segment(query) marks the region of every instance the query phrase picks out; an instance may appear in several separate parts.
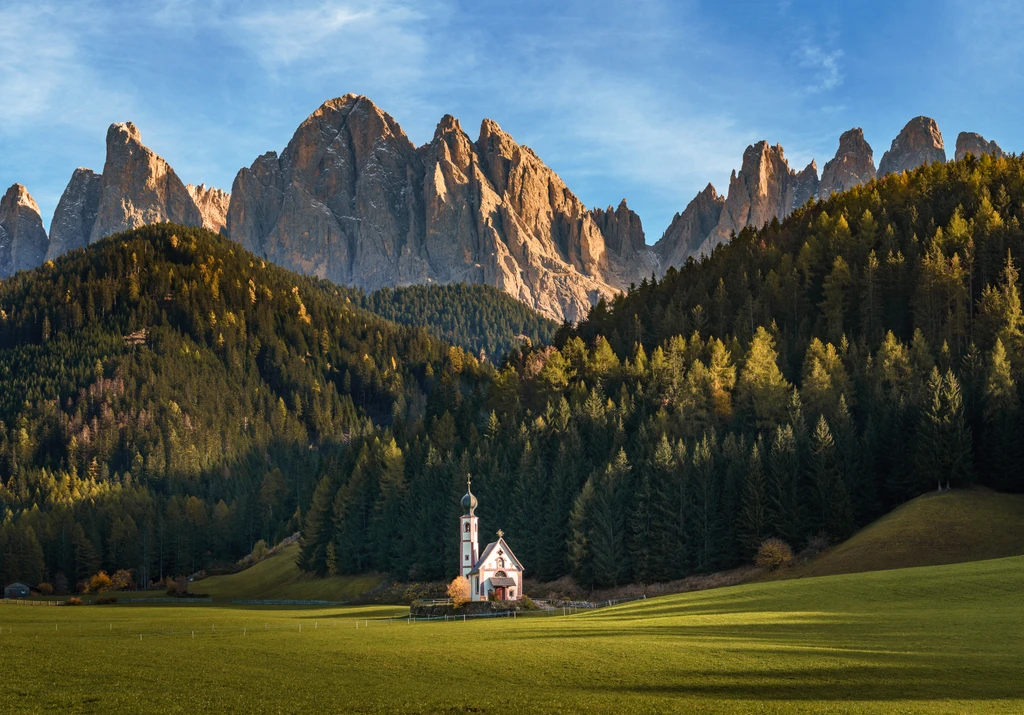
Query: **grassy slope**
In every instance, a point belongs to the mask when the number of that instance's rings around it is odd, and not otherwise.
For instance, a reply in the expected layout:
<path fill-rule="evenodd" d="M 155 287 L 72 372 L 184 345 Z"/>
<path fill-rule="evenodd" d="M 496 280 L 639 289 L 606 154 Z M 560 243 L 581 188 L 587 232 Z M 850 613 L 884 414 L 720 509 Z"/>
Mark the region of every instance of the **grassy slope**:
<path fill-rule="evenodd" d="M 961 564 L 756 584 L 665 597 L 576 616 L 423 623 L 356 621 L 391 612 L 381 607 L 295 610 L 206 607 L 126 607 L 38 608 L 1 605 L 0 699 L 10 711 L 121 711 L 370 712 L 471 712 L 966 713 L 1024 711 L 1023 645 L 1020 595 L 1024 590 L 1024 557 Z"/>
<path fill-rule="evenodd" d="M 852 573 L 919 566 L 958 563 L 1024 554 L 1024 495 L 1001 494 L 982 487 L 940 493 L 930 493 L 908 502 L 866 527 L 848 540 L 810 563 L 779 574 L 786 578 Z"/>
<path fill-rule="evenodd" d="M 320 578 L 301 572 L 295 563 L 299 548 L 297 544 L 292 544 L 261 562 L 241 572 L 231 575 L 210 577 L 194 583 L 191 587 L 193 592 L 208 594 L 216 601 L 236 599 L 303 600 L 318 600 L 341 601 L 350 600 L 376 587 L 380 581 L 379 576 L 369 575 Z"/>

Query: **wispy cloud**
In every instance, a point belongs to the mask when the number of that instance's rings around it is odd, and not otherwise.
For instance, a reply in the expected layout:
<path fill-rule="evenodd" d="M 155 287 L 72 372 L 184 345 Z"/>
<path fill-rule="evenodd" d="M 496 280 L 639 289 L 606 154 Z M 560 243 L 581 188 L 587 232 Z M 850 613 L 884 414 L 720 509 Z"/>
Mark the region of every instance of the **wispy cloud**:
<path fill-rule="evenodd" d="M 817 45 L 805 43 L 798 50 L 797 55 L 800 66 L 811 71 L 813 80 L 805 86 L 806 91 L 812 93 L 832 90 L 840 86 L 843 80 L 843 75 L 840 68 L 840 61 L 844 53 L 838 49 L 828 51 Z"/>
<path fill-rule="evenodd" d="M 129 103 L 124 94 L 103 85 L 88 61 L 84 37 L 96 34 L 102 22 L 103 12 L 92 12 L 93 8 L 74 3 L 57 6 L 44 3 L 0 6 L 0 98 L 0 131 L 14 131 L 28 123 L 44 118 L 61 123 L 84 123 L 97 114 Z"/>

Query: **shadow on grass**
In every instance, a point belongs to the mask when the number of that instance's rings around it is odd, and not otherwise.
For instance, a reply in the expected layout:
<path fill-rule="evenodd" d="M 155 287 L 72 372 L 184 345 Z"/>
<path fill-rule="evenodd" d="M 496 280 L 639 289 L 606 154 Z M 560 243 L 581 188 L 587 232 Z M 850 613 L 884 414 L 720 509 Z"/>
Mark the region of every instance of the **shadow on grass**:
<path fill-rule="evenodd" d="M 1024 699 L 1024 686 L 1019 663 L 1013 659 L 1004 659 L 997 662 L 987 661 L 982 672 L 969 677 L 954 672 L 954 663 L 937 664 L 898 662 L 793 668 L 715 670 L 711 672 L 693 669 L 674 670 L 659 674 L 658 682 L 634 683 L 591 682 L 589 689 L 596 692 L 660 696 L 700 696 L 744 700 L 896 701 L 967 700 L 1009 700 Z"/>

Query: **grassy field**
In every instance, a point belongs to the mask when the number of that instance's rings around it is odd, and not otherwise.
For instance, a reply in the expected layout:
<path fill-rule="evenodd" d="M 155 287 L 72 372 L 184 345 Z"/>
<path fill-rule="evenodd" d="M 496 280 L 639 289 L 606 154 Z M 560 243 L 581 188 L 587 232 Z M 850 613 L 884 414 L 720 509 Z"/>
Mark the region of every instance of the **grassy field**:
<path fill-rule="evenodd" d="M 811 562 L 779 574 L 783 578 L 832 575 L 918 566 L 948 564 L 1020 555 L 1024 555 L 1024 495 L 1002 494 L 983 487 L 925 494 L 899 507 L 860 531 L 847 541 Z"/>
<path fill-rule="evenodd" d="M 754 584 L 660 598 L 572 616 L 419 623 L 373 619 L 401 612 L 389 607 L 288 610 L 216 606 L 110 606 L 58 607 L 0 606 L 0 701 L 5 711 L 134 712 L 564 712 L 937 713 L 1024 712 L 1024 557 L 962 564 Z"/>
<path fill-rule="evenodd" d="M 215 602 L 236 599 L 282 600 L 313 600 L 344 601 L 351 600 L 380 584 L 380 576 L 371 575 L 318 578 L 300 571 L 295 561 L 299 549 L 298 544 L 292 544 L 272 556 L 237 574 L 209 577 L 191 585 L 190 590 L 211 596 Z"/>

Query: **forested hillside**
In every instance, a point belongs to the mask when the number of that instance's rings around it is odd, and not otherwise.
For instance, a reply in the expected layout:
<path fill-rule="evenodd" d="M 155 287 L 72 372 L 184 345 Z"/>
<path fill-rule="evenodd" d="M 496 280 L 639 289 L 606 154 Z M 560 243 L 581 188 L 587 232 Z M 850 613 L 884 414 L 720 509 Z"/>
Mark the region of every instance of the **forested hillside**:
<path fill-rule="evenodd" d="M 451 578 L 457 566 L 457 504 L 471 472 L 484 534 L 501 528 L 530 575 L 548 580 L 571 572 L 585 586 L 670 579 L 748 561 L 761 540 L 776 535 L 796 547 L 843 539 L 859 526 L 923 491 L 975 481 L 1005 490 L 1023 490 L 1020 441 L 1024 338 L 1017 269 L 1024 244 L 1024 160 L 1015 157 L 936 164 L 829 197 L 759 231 L 746 230 L 711 256 L 594 310 L 586 323 L 561 330 L 555 346 L 514 349 L 498 370 L 418 329 L 397 326 L 360 309 L 349 291 L 273 268 L 213 234 L 173 227 L 143 229 L 77 252 L 0 285 L 1 474 L 4 485 L 3 576 L 30 579 L 123 566 L 154 574 L 182 573 L 244 552 L 253 539 L 302 528 L 300 566 L 322 574 L 385 571 L 401 579 Z"/>
<path fill-rule="evenodd" d="M 924 491 L 976 481 L 1006 490 L 1022 490 L 1020 385 L 1024 366 L 1024 339 L 1017 269 L 1023 241 L 1024 159 L 984 159 L 929 166 L 814 203 L 759 231 L 746 230 L 710 257 L 594 310 L 588 321 L 559 335 L 558 347 L 513 354 L 486 394 L 455 394 L 446 414 L 428 424 L 425 434 L 397 446 L 406 452 L 403 510 L 429 531 L 372 531 L 381 504 L 375 483 L 395 481 L 372 450 L 363 449 L 350 473 L 341 471 L 319 485 L 306 521 L 305 566 L 322 572 L 386 568 L 416 576 L 450 576 L 456 562 L 455 514 L 461 474 L 472 471 L 484 533 L 501 527 L 532 575 L 549 579 L 571 571 L 585 585 L 657 580 L 728 567 L 749 559 L 764 538 L 775 535 L 795 546 L 841 540 L 878 515 Z"/>
<path fill-rule="evenodd" d="M 499 289 L 482 284 L 457 284 L 447 285 L 428 284 L 377 290 L 363 299 L 363 307 L 390 320 L 408 325 L 424 327 L 437 336 L 476 354 L 482 354 L 493 361 L 498 361 L 514 347 L 520 346 L 524 338 L 528 338 L 533 345 L 550 344 L 558 327 L 557 323 L 543 316 Z"/>
<path fill-rule="evenodd" d="M 474 357 L 440 342 L 422 330 L 397 326 L 354 306 L 345 290 L 265 264 L 230 241 L 203 230 L 163 224 L 116 236 L 3 282 L 0 293 L 0 580 L 22 579 L 34 584 L 61 575 L 73 584 L 102 568 L 130 568 L 140 582 L 161 575 L 188 574 L 209 563 L 239 558 L 259 537 L 271 540 L 298 528 L 320 473 L 332 472 L 350 440 L 384 438 L 377 427 L 396 418 L 416 421 L 428 408 L 427 396 L 434 384 L 473 380 L 480 367 Z"/>

